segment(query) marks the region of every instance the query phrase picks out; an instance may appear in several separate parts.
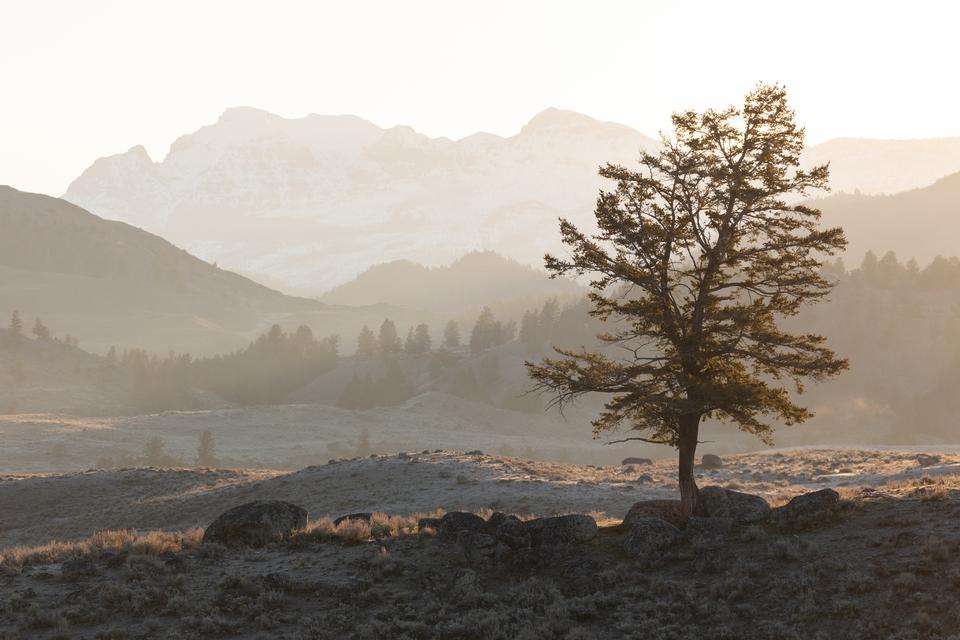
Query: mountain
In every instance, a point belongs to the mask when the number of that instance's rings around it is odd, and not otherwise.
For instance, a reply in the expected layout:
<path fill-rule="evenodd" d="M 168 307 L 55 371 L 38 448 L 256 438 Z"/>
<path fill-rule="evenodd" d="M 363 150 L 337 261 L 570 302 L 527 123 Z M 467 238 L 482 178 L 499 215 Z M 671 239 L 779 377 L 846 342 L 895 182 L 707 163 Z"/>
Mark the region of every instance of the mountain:
<path fill-rule="evenodd" d="M 506 138 L 480 133 L 460 140 L 427 137 L 405 126 L 383 129 L 353 116 L 309 116 L 291 121 L 250 107 L 227 110 L 216 123 L 176 140 L 163 162 L 153 162 L 142 147 L 97 161 L 70 185 L 64 198 L 109 219 L 122 220 L 160 234 L 196 254 L 228 268 L 286 283 L 289 289 L 317 293 L 348 281 L 372 265 L 403 258 L 434 265 L 448 263 L 476 249 L 494 249 L 526 263 L 539 263 L 545 250 L 555 248 L 557 217 L 589 214 L 599 185 L 596 168 L 603 161 L 634 162 L 641 149 L 655 148 L 655 141 L 622 125 L 602 122 L 571 112 L 549 109 L 532 119 L 518 134 Z"/>
<path fill-rule="evenodd" d="M 379 321 L 393 310 L 383 305 L 358 309 L 327 305 L 318 301 L 288 296 L 201 260 L 161 238 L 122 222 L 104 220 L 65 200 L 0 186 L 0 315 L 19 310 L 28 324 L 38 315 L 56 334 L 71 333 L 92 350 L 103 352 L 111 345 L 162 350 L 188 351 L 195 355 L 219 353 L 237 348 L 275 321 L 287 325 L 309 323 L 318 335 L 352 332 L 364 322 Z"/>
<path fill-rule="evenodd" d="M 203 258 L 291 291 L 315 294 L 347 282 L 373 265 L 403 259 L 431 265 L 446 264 L 472 250 L 490 249 L 527 264 L 539 265 L 545 251 L 558 249 L 557 217 L 563 216 L 589 227 L 598 188 L 604 184 L 595 171 L 605 161 L 634 165 L 641 150 L 654 150 L 659 142 L 626 126 L 559 109 L 547 109 L 536 116 L 516 134 L 507 138 L 481 132 L 458 140 L 428 137 L 404 126 L 383 129 L 356 116 L 313 115 L 289 120 L 261 110 L 243 107 L 229 109 L 213 124 L 175 140 L 163 161 L 154 163 L 142 146 L 97 161 L 69 186 L 64 198 L 107 218 L 125 221 L 163 236 Z M 884 193 L 925 186 L 960 168 L 960 139 L 898 141 L 839 139 L 808 148 L 804 163 L 831 161 L 833 191 Z"/>
<path fill-rule="evenodd" d="M 812 203 L 824 212 L 823 224 L 843 226 L 849 242 L 846 254 L 854 266 L 869 249 L 880 254 L 888 250 L 894 250 L 903 258 L 915 257 L 923 265 L 939 255 L 954 256 L 960 251 L 956 238 L 960 230 L 960 172 L 939 180 L 930 186 L 887 196 L 873 196 L 858 194 L 840 194 L 817 200 Z"/>
<path fill-rule="evenodd" d="M 888 140 L 841 138 L 808 147 L 804 154 L 805 165 L 829 162 L 831 166 L 831 190 L 836 193 L 842 192 L 853 193 L 857 191 L 871 195 L 891 194 L 927 186 L 939 179 L 960 170 L 960 136 L 950 138 L 905 140 Z"/>
<path fill-rule="evenodd" d="M 490 251 L 469 253 L 447 266 L 429 267 L 406 260 L 394 261 L 369 268 L 352 281 L 336 287 L 322 296 L 324 302 L 345 305 L 365 305 L 380 302 L 455 316 L 466 313 L 475 314 L 481 302 L 502 307 L 516 307 L 520 312 L 550 297 L 567 298 L 585 295 L 585 290 L 571 280 L 557 279 L 551 280 L 545 271 L 521 264 Z"/>

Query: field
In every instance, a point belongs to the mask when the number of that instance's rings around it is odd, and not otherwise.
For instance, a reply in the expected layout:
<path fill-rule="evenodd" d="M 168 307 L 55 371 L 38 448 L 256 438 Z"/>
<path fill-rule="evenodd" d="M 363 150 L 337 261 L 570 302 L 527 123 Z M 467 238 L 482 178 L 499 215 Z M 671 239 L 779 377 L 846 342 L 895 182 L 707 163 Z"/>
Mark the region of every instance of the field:
<path fill-rule="evenodd" d="M 516 457 L 445 451 L 381 455 L 308 467 L 294 472 L 243 470 L 129 469 L 57 474 L 11 474 L 0 479 L 0 508 L 3 512 L 0 628 L 11 638 L 601 638 L 950 638 L 960 617 L 953 603 L 960 585 L 960 534 L 954 526 L 960 511 L 960 456 L 946 453 L 930 459 L 911 451 L 825 450 L 772 451 L 726 457 L 722 469 L 700 471 L 700 486 L 715 484 L 765 496 L 775 506 L 798 494 L 830 485 L 844 497 L 840 519 L 810 530 L 782 531 L 772 525 L 739 526 L 721 540 L 684 542 L 666 551 L 652 564 L 626 558 L 618 524 L 634 501 L 675 496 L 672 462 L 598 466 L 539 462 Z M 561 513 L 592 513 L 602 528 L 591 543 L 485 562 L 472 560 L 457 546 L 416 528 L 417 516 L 439 510 L 516 513 L 524 518 Z M 198 544 L 202 528 L 230 506 L 257 499 L 289 500 L 306 508 L 312 524 L 292 541 L 253 551 Z M 361 511 L 384 512 L 393 518 L 334 527 L 326 517 Z"/>

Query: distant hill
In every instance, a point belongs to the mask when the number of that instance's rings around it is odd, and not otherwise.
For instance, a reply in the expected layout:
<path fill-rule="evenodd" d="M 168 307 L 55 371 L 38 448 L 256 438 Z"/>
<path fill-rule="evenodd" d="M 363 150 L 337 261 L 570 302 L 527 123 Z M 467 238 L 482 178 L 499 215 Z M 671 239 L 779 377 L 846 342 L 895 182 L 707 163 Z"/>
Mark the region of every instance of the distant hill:
<path fill-rule="evenodd" d="M 197 355 L 220 353 L 244 346 L 255 334 L 276 321 L 287 326 L 304 323 L 311 325 L 319 336 L 331 333 L 353 334 L 362 323 L 377 321 L 390 314 L 403 321 L 403 314 L 382 305 L 364 309 L 335 307 L 313 300 L 288 296 L 201 260 L 161 238 L 121 222 L 104 220 L 64 200 L 0 186 L 0 318 L 4 321 L 13 310 L 19 310 L 28 322 L 38 315 L 57 335 L 72 334 L 87 348 L 102 353 L 110 346 L 139 347 L 162 352 L 172 349 Z"/>
<path fill-rule="evenodd" d="M 960 172 L 941 179 L 927 187 L 887 196 L 873 196 L 858 194 L 841 194 L 814 201 L 814 205 L 824 212 L 824 224 L 843 226 L 850 244 L 846 253 L 851 266 L 856 266 L 869 249 L 879 254 L 892 249 L 902 258 L 914 257 L 923 265 L 938 255 L 952 256 L 960 252 L 960 244 L 957 239 L 960 232 Z"/>
<path fill-rule="evenodd" d="M 488 249 L 527 264 L 539 265 L 543 252 L 558 249 L 557 217 L 563 216 L 589 227 L 598 188 L 604 184 L 595 171 L 605 161 L 634 165 L 641 151 L 657 149 L 658 141 L 626 126 L 559 109 L 547 109 L 533 117 L 517 134 L 505 137 L 480 132 L 459 140 L 427 137 L 408 127 L 381 128 L 359 117 L 315 115 L 290 120 L 255 108 L 230 108 L 214 123 L 176 139 L 163 161 L 155 162 L 142 147 L 97 160 L 70 185 L 64 198 L 106 218 L 122 220 L 162 235 L 198 256 L 288 290 L 315 295 L 351 280 L 373 265 L 404 259 L 430 265 L 448 264 L 469 251 Z M 803 163 L 831 162 L 833 192 L 891 193 L 929 185 L 941 177 L 960 170 L 960 138 L 903 141 L 839 139 L 807 148 Z"/>
<path fill-rule="evenodd" d="M 493 252 L 471 252 L 447 266 L 430 268 L 407 260 L 399 260 L 371 267 L 353 280 L 337 287 L 322 296 L 322 300 L 333 304 L 364 305 L 380 302 L 452 315 L 474 312 L 484 304 L 530 308 L 550 297 L 565 298 L 584 295 L 586 290 L 570 280 L 558 279 L 551 280 L 545 271 L 524 265 Z"/>

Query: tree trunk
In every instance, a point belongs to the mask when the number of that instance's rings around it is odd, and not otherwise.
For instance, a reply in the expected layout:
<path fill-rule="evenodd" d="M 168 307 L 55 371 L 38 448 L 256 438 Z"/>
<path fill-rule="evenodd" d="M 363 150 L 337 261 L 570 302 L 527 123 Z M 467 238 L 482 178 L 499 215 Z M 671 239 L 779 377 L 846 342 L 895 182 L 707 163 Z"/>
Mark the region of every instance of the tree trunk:
<path fill-rule="evenodd" d="M 696 484 L 694 469 L 700 419 L 700 415 L 682 416 L 680 424 L 678 448 L 679 452 L 679 484 L 681 496 L 680 517 L 684 520 L 700 511 L 698 488 Z"/>

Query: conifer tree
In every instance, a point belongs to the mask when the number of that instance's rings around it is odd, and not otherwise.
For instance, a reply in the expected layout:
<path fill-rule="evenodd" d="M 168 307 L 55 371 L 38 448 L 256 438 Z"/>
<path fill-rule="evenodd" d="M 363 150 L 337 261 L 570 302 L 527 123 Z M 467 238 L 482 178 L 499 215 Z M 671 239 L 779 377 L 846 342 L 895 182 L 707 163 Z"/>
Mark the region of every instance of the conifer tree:
<path fill-rule="evenodd" d="M 687 517 L 700 507 L 693 465 L 702 421 L 711 418 L 731 423 L 769 443 L 775 422 L 801 423 L 813 415 L 796 402 L 785 382 L 801 394 L 804 379 L 821 380 L 847 369 L 847 362 L 833 354 L 820 335 L 787 333 L 778 322 L 828 294 L 833 285 L 822 277 L 822 259 L 845 248 L 842 228 L 819 228 L 820 213 L 800 198 L 827 185 L 828 165 L 799 168 L 805 133 L 796 124 L 783 87 L 762 84 L 747 95 L 742 108 L 677 113 L 673 117 L 674 135 L 655 153 L 643 153 L 639 170 L 608 164 L 599 173 L 617 186 L 600 194 L 594 211 L 599 232 L 590 236 L 565 219 L 559 227 L 570 257 L 545 256 L 546 268 L 554 274 L 591 275 L 593 315 L 610 323 L 610 331 L 598 338 L 612 347 L 608 351 L 558 350 L 559 357 L 527 364 L 531 377 L 561 405 L 589 392 L 608 395 L 602 413 L 593 422 L 595 435 L 622 427 L 644 434 L 626 439 L 671 445 L 677 449 L 682 514 Z"/>

